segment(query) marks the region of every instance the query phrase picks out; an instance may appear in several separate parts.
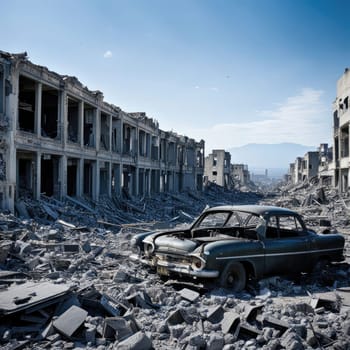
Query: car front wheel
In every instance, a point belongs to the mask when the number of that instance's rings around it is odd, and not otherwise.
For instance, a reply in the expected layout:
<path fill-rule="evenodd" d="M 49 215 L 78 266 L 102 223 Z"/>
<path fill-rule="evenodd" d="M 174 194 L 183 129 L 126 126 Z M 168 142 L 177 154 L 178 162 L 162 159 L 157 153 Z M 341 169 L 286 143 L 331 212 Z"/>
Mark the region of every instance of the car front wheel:
<path fill-rule="evenodd" d="M 245 288 L 246 284 L 246 272 L 244 267 L 241 263 L 237 262 L 234 262 L 230 263 L 226 266 L 221 274 L 220 279 L 220 286 L 231 290 L 234 292 L 239 292 L 243 290 Z"/>

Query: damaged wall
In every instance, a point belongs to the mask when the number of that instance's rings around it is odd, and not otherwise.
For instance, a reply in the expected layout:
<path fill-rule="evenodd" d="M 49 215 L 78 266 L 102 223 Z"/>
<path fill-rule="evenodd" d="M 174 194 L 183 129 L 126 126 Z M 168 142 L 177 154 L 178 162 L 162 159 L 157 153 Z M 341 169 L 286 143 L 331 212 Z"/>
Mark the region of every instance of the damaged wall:
<path fill-rule="evenodd" d="M 61 75 L 50 71 L 45 67 L 35 65 L 28 60 L 26 54 L 12 54 L 0 51 L 0 191 L 1 207 L 13 211 L 16 198 L 27 196 L 39 199 L 42 193 L 59 198 L 66 196 L 78 196 L 86 195 L 98 201 L 100 195 L 119 195 L 123 192 L 128 195 L 142 196 L 163 191 L 180 191 L 186 188 L 201 190 L 202 186 L 204 158 L 204 141 L 199 142 L 172 132 L 165 132 L 159 129 L 158 122 L 147 117 L 146 113 L 127 113 L 114 105 L 104 102 L 102 92 L 89 90 L 74 77 Z"/>

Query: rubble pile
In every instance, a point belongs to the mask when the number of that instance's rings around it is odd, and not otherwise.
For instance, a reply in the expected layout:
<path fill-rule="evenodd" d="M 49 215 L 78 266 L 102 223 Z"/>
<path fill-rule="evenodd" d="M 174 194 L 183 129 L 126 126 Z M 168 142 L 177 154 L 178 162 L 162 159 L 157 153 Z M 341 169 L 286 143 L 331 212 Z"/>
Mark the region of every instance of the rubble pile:
<path fill-rule="evenodd" d="M 77 226 L 106 226 L 120 225 L 128 223 L 143 222 L 153 222 L 158 221 L 162 223 L 172 221 L 188 222 L 192 220 L 207 206 L 213 206 L 225 204 L 255 204 L 262 198 L 261 194 L 254 192 L 242 192 L 235 190 L 227 190 L 210 182 L 203 192 L 197 192 L 189 190 L 177 194 L 171 193 L 161 193 L 155 196 L 136 198 L 126 195 L 122 197 L 102 197 L 98 203 L 89 198 L 80 198 L 78 199 L 67 196 L 64 202 L 42 195 L 40 201 L 36 201 L 30 198 L 23 198 L 16 203 L 16 209 L 20 217 L 26 219 L 33 219 L 37 222 L 49 224 L 58 219 L 64 220 Z"/>
<path fill-rule="evenodd" d="M 156 198 L 130 199 L 106 199 L 99 205 L 91 201 L 71 198 L 62 203 L 44 196 L 39 203 L 25 198 L 19 204 L 20 218 L 4 213 L 0 214 L 0 347 L 7 349 L 143 349 L 184 349 L 188 350 L 245 349 L 350 349 L 350 271 L 347 262 L 335 264 L 319 275 L 305 274 L 288 278 L 274 277 L 257 282 L 251 280 L 244 292 L 235 294 L 204 281 L 174 280 L 163 281 L 155 272 L 127 259 L 130 254 L 129 240 L 137 233 L 191 222 L 206 205 L 256 203 L 261 197 L 256 194 L 225 191 L 213 185 L 203 193 L 186 192 L 179 194 L 163 194 Z M 328 202 L 303 206 L 300 192 L 313 193 L 316 187 L 311 186 L 296 190 L 285 190 L 282 196 L 263 199 L 271 204 L 283 205 L 294 198 L 299 201 L 295 208 L 311 216 L 324 217 L 320 207 L 329 208 L 332 192 L 324 190 Z M 334 194 L 334 206 L 345 212 L 345 207 L 338 194 Z M 344 230 L 345 220 L 339 220 Z"/>

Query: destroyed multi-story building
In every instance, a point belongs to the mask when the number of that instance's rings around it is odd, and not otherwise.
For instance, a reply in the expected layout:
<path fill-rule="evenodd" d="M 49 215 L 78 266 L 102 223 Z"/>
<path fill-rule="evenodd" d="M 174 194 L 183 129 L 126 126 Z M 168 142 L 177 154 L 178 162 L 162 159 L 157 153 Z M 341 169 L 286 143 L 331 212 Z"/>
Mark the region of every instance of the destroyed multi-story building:
<path fill-rule="evenodd" d="M 310 179 L 313 177 L 318 175 L 319 167 L 319 151 L 310 151 L 305 154 L 304 157 L 297 157 L 294 163 L 291 163 L 289 167 L 289 174 L 290 181 L 294 184 Z"/>
<path fill-rule="evenodd" d="M 114 196 L 123 192 L 137 196 L 167 191 L 180 191 L 186 188 L 202 190 L 204 162 L 204 141 L 197 142 L 193 139 L 160 129 L 157 121 L 148 117 L 143 113 L 127 113 L 117 106 L 105 102 L 102 92 L 89 90 L 75 77 L 58 74 L 29 61 L 26 54 L 12 54 L 0 51 L 0 205 L 2 209 L 14 210 L 14 204 L 17 198 L 29 195 L 38 200 L 42 194 L 61 198 L 68 196 L 87 196 L 97 202 L 101 195 Z"/>
<path fill-rule="evenodd" d="M 227 188 L 230 186 L 230 165 L 231 157 L 230 153 L 223 150 L 212 150 L 212 153 L 208 155 L 205 159 L 205 163 L 204 176 L 205 182 L 210 182 L 215 183 L 220 186 Z"/>
<path fill-rule="evenodd" d="M 347 67 L 344 73 L 338 81 L 337 84 L 337 93 L 335 101 L 333 103 L 333 137 L 334 145 L 333 149 L 334 169 L 334 178 L 333 185 L 343 192 L 347 192 L 349 188 L 350 156 L 349 147 L 350 137 L 349 139 L 350 121 L 350 110 L 349 106 L 350 86 L 350 71 Z"/>
<path fill-rule="evenodd" d="M 333 147 L 329 147 L 327 143 L 324 143 L 319 146 L 318 150 L 319 154 L 319 160 L 318 175 L 321 182 L 323 184 L 331 185 L 334 173 L 333 151 Z"/>
<path fill-rule="evenodd" d="M 250 174 L 248 169 L 248 165 L 244 164 L 231 164 L 230 176 L 232 180 L 233 185 L 239 184 L 240 185 L 247 185 L 250 181 Z"/>

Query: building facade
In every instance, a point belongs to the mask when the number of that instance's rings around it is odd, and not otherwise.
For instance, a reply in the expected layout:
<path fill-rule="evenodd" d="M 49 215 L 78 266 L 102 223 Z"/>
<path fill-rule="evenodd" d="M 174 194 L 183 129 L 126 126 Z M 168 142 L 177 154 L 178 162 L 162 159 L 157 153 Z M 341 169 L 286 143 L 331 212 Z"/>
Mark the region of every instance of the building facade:
<path fill-rule="evenodd" d="M 349 136 L 350 124 L 350 107 L 349 103 L 350 89 L 350 70 L 347 68 L 337 83 L 337 95 L 333 105 L 333 137 L 334 145 L 333 149 L 334 171 L 334 178 L 333 185 L 338 188 L 342 192 L 347 192 L 349 188 L 350 164 L 349 142 L 350 142 Z"/>
<path fill-rule="evenodd" d="M 231 157 L 230 153 L 223 150 L 212 150 L 212 153 L 208 155 L 205 159 L 205 167 L 204 174 L 205 182 L 210 182 L 215 183 L 220 186 L 227 188 L 230 187 L 230 169 L 231 171 L 230 165 Z"/>
<path fill-rule="evenodd" d="M 87 196 L 97 201 L 101 195 L 119 195 L 124 191 L 131 195 L 138 196 L 166 191 L 180 191 L 187 188 L 201 190 L 204 170 L 204 140 L 198 142 L 190 138 L 171 132 L 165 132 L 159 128 L 158 122 L 142 113 L 127 113 L 120 108 L 104 101 L 102 91 L 91 91 L 74 77 L 61 75 L 30 62 L 25 54 L 12 54 L 0 51 L 0 207 L 13 211 L 16 198 L 28 195 L 39 200 L 41 194 L 62 198 L 66 196 Z"/>
<path fill-rule="evenodd" d="M 244 164 L 231 164 L 231 177 L 233 185 L 239 184 L 240 185 L 246 185 L 250 183 L 250 174 L 248 169 L 248 165 Z"/>

